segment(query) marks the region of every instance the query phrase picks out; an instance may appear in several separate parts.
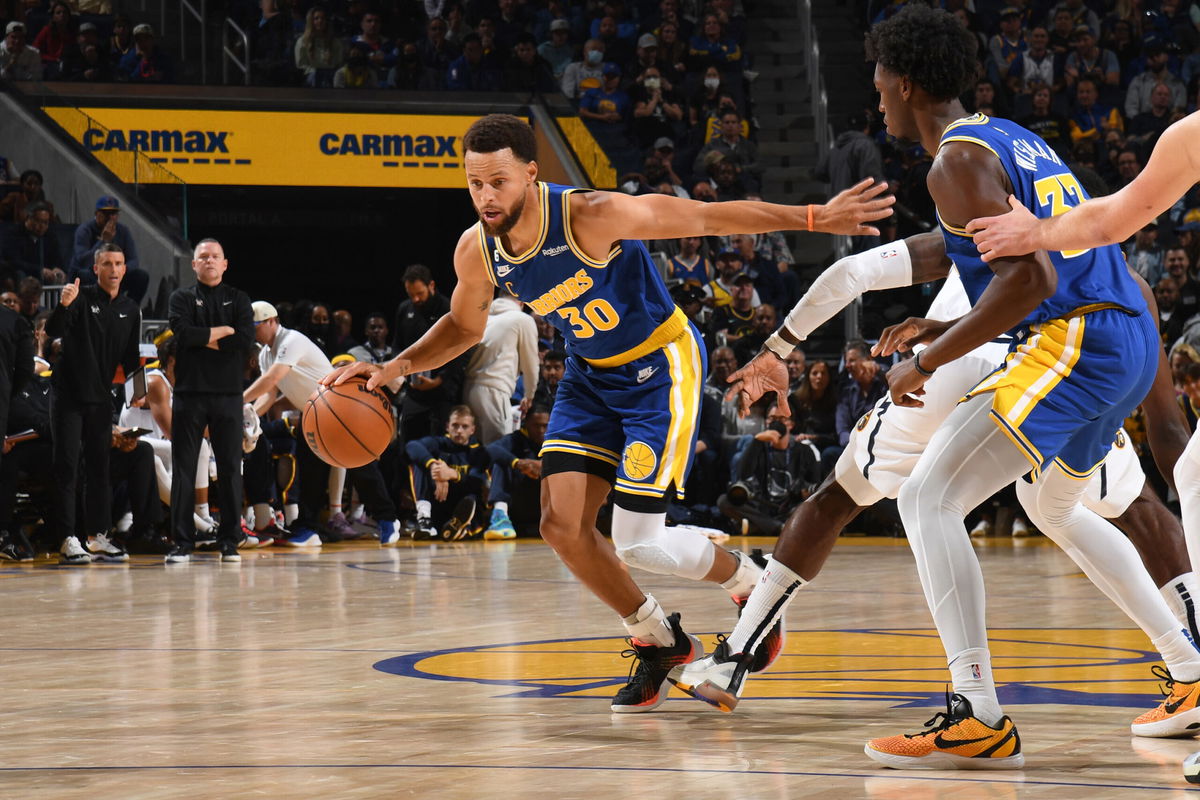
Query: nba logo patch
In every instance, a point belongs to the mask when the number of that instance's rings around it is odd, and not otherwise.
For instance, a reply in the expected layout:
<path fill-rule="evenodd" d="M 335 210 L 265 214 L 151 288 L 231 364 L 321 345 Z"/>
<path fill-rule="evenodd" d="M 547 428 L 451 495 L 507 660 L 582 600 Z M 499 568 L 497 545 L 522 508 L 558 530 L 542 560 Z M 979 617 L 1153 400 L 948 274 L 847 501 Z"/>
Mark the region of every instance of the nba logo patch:
<path fill-rule="evenodd" d="M 981 680 L 982 676 L 980 666 L 977 664 L 972 664 L 970 667 L 971 674 L 974 680 Z"/>

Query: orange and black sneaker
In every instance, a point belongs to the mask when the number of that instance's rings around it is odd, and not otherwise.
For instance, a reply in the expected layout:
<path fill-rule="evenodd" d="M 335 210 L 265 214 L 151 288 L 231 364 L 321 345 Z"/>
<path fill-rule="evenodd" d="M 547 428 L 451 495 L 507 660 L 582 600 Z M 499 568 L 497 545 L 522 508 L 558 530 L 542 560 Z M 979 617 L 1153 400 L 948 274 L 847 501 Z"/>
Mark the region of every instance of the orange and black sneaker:
<path fill-rule="evenodd" d="M 692 662 L 703 654 L 703 647 L 699 640 L 682 630 L 679 613 L 672 613 L 667 619 L 674 633 L 675 641 L 671 647 L 662 647 L 644 643 L 636 639 L 627 639 L 632 648 L 623 652 L 621 656 L 634 659 L 631 665 L 628 681 L 613 698 L 611 710 L 617 713 L 635 713 L 651 711 L 662 703 L 669 693 L 670 685 L 667 676 L 675 667 Z"/>
<path fill-rule="evenodd" d="M 1200 681 L 1185 683 L 1174 680 L 1167 669 L 1156 665 L 1150 669 L 1155 676 L 1164 681 L 1165 686 L 1160 687 L 1166 696 L 1159 706 L 1137 717 L 1131 725 L 1131 732 L 1137 736 L 1156 738 L 1188 737 L 1200 734 Z"/>
<path fill-rule="evenodd" d="M 969 700 L 961 695 L 947 692 L 947 711 L 938 713 L 925 724 L 927 729 L 923 732 L 870 740 L 865 747 L 865 755 L 886 766 L 899 769 L 1020 769 L 1025 761 L 1020 749 L 1020 739 L 1012 720 L 1005 715 L 994 728 L 975 717 Z"/>

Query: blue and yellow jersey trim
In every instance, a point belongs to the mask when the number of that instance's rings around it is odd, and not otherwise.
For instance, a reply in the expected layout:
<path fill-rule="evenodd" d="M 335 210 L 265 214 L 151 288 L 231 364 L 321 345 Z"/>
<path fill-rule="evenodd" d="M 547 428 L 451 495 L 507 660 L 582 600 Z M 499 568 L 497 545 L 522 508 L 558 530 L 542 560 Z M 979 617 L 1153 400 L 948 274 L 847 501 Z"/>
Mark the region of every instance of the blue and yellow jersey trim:
<path fill-rule="evenodd" d="M 615 243 L 603 261 L 598 261 L 587 254 L 574 238 L 571 219 L 570 196 L 575 193 L 588 190 L 571 189 L 563 192 L 561 196 L 563 228 L 565 241 L 573 255 L 588 266 L 602 269 L 607 267 L 610 262 L 623 252 L 619 241 Z"/>
<path fill-rule="evenodd" d="M 538 205 L 540 217 L 539 231 L 534 243 L 526 252 L 518 256 L 507 253 L 500 238 L 495 239 L 496 245 L 501 257 L 509 263 L 515 265 L 524 263 L 540 253 L 548 234 L 550 221 L 549 204 L 549 186 L 543 182 L 538 182 Z"/>
<path fill-rule="evenodd" d="M 492 260 L 488 252 L 486 241 L 486 235 L 484 232 L 482 223 L 476 223 L 476 232 L 485 271 L 489 281 L 495 286 L 499 286 L 497 279 L 495 275 Z"/>
<path fill-rule="evenodd" d="M 940 141 L 939 146 L 952 142 L 963 142 L 973 144 L 982 147 L 990 152 L 999 159 L 1000 155 L 990 144 L 979 138 L 968 135 L 947 136 Z"/>
<path fill-rule="evenodd" d="M 941 218 L 939 213 L 935 210 L 935 215 L 940 226 L 949 233 L 965 238 L 973 240 L 973 234 L 969 233 L 965 228 L 953 226 L 947 223 Z"/>
<path fill-rule="evenodd" d="M 686 314 L 677 306 L 673 313 L 651 333 L 649 337 L 637 346 L 609 357 L 598 359 L 583 359 L 594 367 L 607 368 L 622 366 L 665 347 L 684 335 L 688 328 L 688 320 Z"/>
<path fill-rule="evenodd" d="M 563 439 L 546 439 L 539 452 L 539 459 L 549 452 L 561 452 L 584 456 L 599 460 L 614 467 L 619 467 L 621 459 L 620 454 L 610 450 L 592 444 Z"/>

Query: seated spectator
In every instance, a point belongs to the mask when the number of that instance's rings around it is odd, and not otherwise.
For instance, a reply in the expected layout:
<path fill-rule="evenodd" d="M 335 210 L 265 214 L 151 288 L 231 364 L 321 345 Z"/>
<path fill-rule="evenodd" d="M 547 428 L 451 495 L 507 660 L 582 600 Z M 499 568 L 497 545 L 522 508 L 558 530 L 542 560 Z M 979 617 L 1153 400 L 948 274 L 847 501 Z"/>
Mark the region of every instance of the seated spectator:
<path fill-rule="evenodd" d="M 112 80 L 112 69 L 107 52 L 100 44 L 97 26 L 89 21 L 80 25 L 76 40 L 64 53 L 61 70 L 61 76 L 64 80 L 83 82 L 107 82 Z"/>
<path fill-rule="evenodd" d="M 804 384 L 806 379 L 807 363 L 806 355 L 800 347 L 796 347 L 785 359 L 785 365 L 788 373 L 789 383 L 788 393 L 789 397 L 796 394 Z"/>
<path fill-rule="evenodd" d="M 741 452 L 750 437 L 764 429 L 766 425 L 765 415 L 769 401 L 767 397 L 754 404 L 744 417 L 740 414 L 738 397 L 729 397 L 728 377 L 739 368 L 739 361 L 730 346 L 717 346 L 712 350 L 710 375 L 705 384 L 706 394 L 711 392 L 720 405 L 721 449 L 725 458 L 724 465 L 727 469 Z"/>
<path fill-rule="evenodd" d="M 656 64 L 664 77 L 668 77 L 675 83 L 679 83 L 686 71 L 686 62 L 688 51 L 688 44 L 680 34 L 679 24 L 675 22 L 664 22 L 657 31 L 658 45 L 656 56 Z M 719 86 L 719 71 L 718 73 L 718 88 Z"/>
<path fill-rule="evenodd" d="M 57 222 L 54 212 L 53 204 L 47 201 L 43 188 L 43 176 L 38 170 L 24 170 L 20 175 L 19 183 L 20 187 L 19 191 L 10 192 L 0 199 L 0 222 L 24 223 L 28 206 L 33 203 L 42 203 L 49 211 L 51 222 Z"/>
<path fill-rule="evenodd" d="M 248 30 L 250 37 L 250 65 L 252 80 L 256 85 L 285 86 L 295 83 L 295 73 L 293 49 L 293 40 L 297 32 L 293 27 L 292 15 L 288 11 L 288 0 L 260 0 L 261 16 Z M 299 12 L 299 8 L 294 6 L 293 11 Z"/>
<path fill-rule="evenodd" d="M 339 309 L 332 312 L 331 335 L 328 344 L 327 354 L 331 357 L 346 353 L 353 347 L 358 346 L 358 341 L 352 336 L 353 320 L 351 312 L 345 309 Z"/>
<path fill-rule="evenodd" d="M 373 312 L 367 315 L 364 334 L 367 340 L 362 344 L 351 348 L 347 351 L 355 360 L 369 363 L 382 364 L 394 357 L 397 351 L 389 344 L 389 330 L 386 315 L 381 312 Z"/>
<path fill-rule="evenodd" d="M 7 23 L 5 39 L 0 45 L 0 79 L 19 81 L 42 80 L 43 76 L 43 64 L 38 51 L 26 44 L 26 28 L 24 23 L 15 20 Z"/>
<path fill-rule="evenodd" d="M 699 330 L 704 331 L 708 330 L 708 310 L 704 304 L 705 296 L 702 288 L 689 284 L 678 284 L 671 289 L 672 299 L 688 318 Z M 705 337 L 705 346 L 706 352 L 711 345 L 710 339 Z"/>
<path fill-rule="evenodd" d="M 711 66 L 716 67 L 722 74 L 742 70 L 743 56 L 742 50 L 736 40 L 727 35 L 718 15 L 710 13 L 704 16 L 701 32 L 690 38 L 687 65 L 689 72 L 701 72 Z"/>
<path fill-rule="evenodd" d="M 771 403 L 767 412 L 767 428 L 755 435 L 744 450 L 729 488 L 718 500 L 717 504 L 722 513 L 741 523 L 740 532 L 744 535 L 778 535 L 791 512 L 815 489 L 822 477 L 816 456 L 808 445 L 792 436 L 793 418 L 782 413 L 776 404 Z"/>
<path fill-rule="evenodd" d="M 1056 20 L 1060 11 L 1065 11 L 1069 14 L 1071 22 L 1075 30 L 1085 28 L 1095 37 L 1099 35 L 1100 23 L 1098 15 L 1085 5 L 1083 0 L 1063 0 L 1050 11 Z"/>
<path fill-rule="evenodd" d="M 312 6 L 307 13 L 304 32 L 296 41 L 294 52 L 296 68 L 304 72 L 306 85 L 312 87 L 328 87 L 332 85 L 333 75 L 346 61 L 347 46 L 345 41 L 332 32 L 327 11 L 319 6 Z"/>
<path fill-rule="evenodd" d="M 529 22 L 525 3 L 518 4 L 517 0 L 497 0 L 497 12 L 494 19 L 496 28 L 495 37 L 495 46 L 498 51 L 505 54 L 513 52 L 519 38 L 525 35 L 530 35 L 527 30 Z"/>
<path fill-rule="evenodd" d="M 1177 394 L 1186 394 L 1186 384 L 1188 368 L 1200 362 L 1200 355 L 1193 346 L 1181 339 L 1169 347 L 1168 361 L 1172 376 L 1172 381 Z"/>
<path fill-rule="evenodd" d="M 1200 312 L 1200 285 L 1192 274 L 1190 258 L 1187 248 L 1177 244 L 1167 248 L 1164 257 L 1164 267 L 1166 275 L 1175 280 L 1179 295 L 1178 307 L 1186 319 Z"/>
<path fill-rule="evenodd" d="M 1151 287 L 1156 286 L 1165 273 L 1164 266 L 1164 251 L 1158 243 L 1158 227 L 1156 222 L 1152 221 L 1137 232 L 1132 243 L 1126 244 L 1124 248 L 1127 265 L 1141 276 Z"/>
<path fill-rule="evenodd" d="M 1183 309 L 1179 308 L 1179 286 L 1176 280 L 1165 274 L 1154 286 L 1154 292 L 1159 314 L 1159 326 L 1160 336 L 1164 345 L 1170 346 L 1182 336 L 1185 326 L 1189 319 Z"/>
<path fill-rule="evenodd" d="M 502 88 L 506 91 L 530 93 L 553 93 L 558 89 L 550 65 L 537 54 L 536 41 L 531 34 L 523 33 L 516 37 L 516 41 L 504 72 L 502 83 Z"/>
<path fill-rule="evenodd" d="M 712 183 L 708 180 L 701 180 L 693 186 L 689 193 L 694 200 L 705 202 L 713 202 L 718 199 L 716 191 Z"/>
<path fill-rule="evenodd" d="M 716 277 L 705 286 L 706 294 L 714 308 L 718 308 L 731 304 L 733 295 L 735 278 L 743 273 L 744 265 L 740 254 L 733 250 L 724 250 L 716 256 Z M 756 290 L 752 293 L 751 306 L 755 307 L 762 302 Z"/>
<path fill-rule="evenodd" d="M 731 301 L 727 304 L 721 305 L 714 309 L 710 323 L 710 331 L 718 344 L 735 347 L 741 338 L 754 332 L 755 309 L 761 304 L 755 302 L 757 295 L 754 289 L 753 279 L 747 272 L 739 271 L 732 279 Z M 736 260 L 740 267 L 740 255 Z"/>
<path fill-rule="evenodd" d="M 461 4 L 456 2 L 445 5 L 442 14 L 447 23 L 446 39 L 457 48 L 461 49 L 463 38 L 472 31 L 466 19 L 465 13 Z"/>
<path fill-rule="evenodd" d="M 1023 29 L 1021 9 L 1009 5 L 1000 11 L 999 30 L 989 41 L 988 52 L 996 66 L 1002 75 L 1007 73 L 1016 59 L 1030 48 Z"/>
<path fill-rule="evenodd" d="M 552 411 L 556 397 L 558 387 L 565 371 L 566 352 L 558 350 L 551 350 L 544 354 L 540 368 L 540 379 L 532 401 L 532 406 L 540 406 Z"/>
<path fill-rule="evenodd" d="M 766 340 L 776 329 L 778 325 L 777 309 L 769 303 L 764 302 L 754 310 L 753 325 L 752 330 L 741 337 L 734 345 L 734 351 L 740 363 L 748 363 L 761 349 Z"/>
<path fill-rule="evenodd" d="M 1028 94 L 1043 86 L 1052 91 L 1059 91 L 1065 83 L 1059 61 L 1049 46 L 1049 34 L 1044 27 L 1036 27 L 1030 32 L 1028 49 L 1018 54 L 1013 60 L 1006 71 L 1002 72 L 1009 90 L 1017 94 Z"/>
<path fill-rule="evenodd" d="M 725 110 L 738 110 L 735 102 L 730 98 L 726 99 L 728 92 L 722 82 L 720 71 L 715 66 L 705 69 L 698 93 L 689 100 L 689 123 L 690 127 L 708 126 L 708 119 L 716 119 L 718 130 L 720 115 Z M 705 141 L 711 138 L 706 136 Z"/>
<path fill-rule="evenodd" d="M 1186 84 L 1168 70 L 1169 56 L 1162 44 L 1157 42 L 1150 42 L 1144 47 L 1145 59 L 1145 69 L 1130 80 L 1125 96 L 1124 111 L 1126 119 L 1132 120 L 1139 115 L 1150 111 L 1153 107 L 1153 93 L 1157 85 L 1165 85 L 1170 91 L 1171 96 L 1169 105 L 1170 109 L 1181 110 L 1186 107 Z"/>
<path fill-rule="evenodd" d="M 460 404 L 451 410 L 444 437 L 431 436 L 408 442 L 405 448 L 411 464 L 417 519 L 413 538 L 436 539 L 455 540 L 471 535 L 472 529 L 482 530 L 487 523 L 486 498 L 488 487 L 487 473 L 492 461 L 487 449 L 474 440 L 475 422 L 471 408 Z"/>
<path fill-rule="evenodd" d="M 143 23 L 135 26 L 133 33 L 135 45 L 134 50 L 124 56 L 118 66 L 117 73 L 119 78 L 137 83 L 172 83 L 174 79 L 171 60 L 167 53 L 157 46 L 153 29 L 149 24 Z"/>
<path fill-rule="evenodd" d="M 1019 121 L 1021 125 L 1037 134 L 1045 141 L 1062 157 L 1066 158 L 1070 151 L 1072 142 L 1068 122 L 1065 118 L 1053 111 L 1051 107 L 1051 91 L 1049 87 L 1040 86 L 1033 91 L 1031 113 Z"/>
<path fill-rule="evenodd" d="M 500 85 L 500 76 L 498 72 L 485 57 L 482 38 L 477 34 L 468 34 L 464 39 L 462 45 L 463 54 L 451 64 L 447 72 L 446 86 L 448 90 L 485 92 L 498 90 Z"/>
<path fill-rule="evenodd" d="M 681 97 L 670 82 L 663 77 L 656 66 L 650 66 L 641 73 L 630 90 L 630 98 L 633 105 L 633 133 L 640 148 L 645 148 L 654 143 L 656 147 L 661 139 L 670 140 L 681 127 L 684 115 Z"/>
<path fill-rule="evenodd" d="M 543 406 L 533 405 L 526 414 L 521 429 L 500 438 L 486 447 L 492 460 L 492 482 L 489 497 L 493 507 L 492 516 L 484 535 L 484 539 L 502 539 L 515 538 L 518 534 L 526 536 L 538 536 L 540 523 L 541 460 L 540 453 L 549 419 L 549 411 Z"/>
<path fill-rule="evenodd" d="M 854 340 L 846 344 L 843 350 L 845 369 L 844 381 L 838 396 L 836 423 L 838 436 L 838 453 L 847 444 L 852 428 L 864 414 L 872 408 L 876 401 L 887 393 L 887 386 L 881 366 L 871 356 L 869 348 L 862 340 Z M 822 460 L 828 473 L 837 457 L 828 450 L 822 454 Z"/>
<path fill-rule="evenodd" d="M 716 199 L 720 201 L 744 200 L 750 191 L 743 181 L 740 166 L 734 161 L 715 151 L 710 153 L 709 161 L 705 164 L 716 193 Z"/>
<path fill-rule="evenodd" d="M 666 137 L 659 137 L 644 161 L 642 175 L 637 175 L 632 183 L 621 183 L 622 190 L 631 194 L 662 193 L 686 199 L 690 198 L 687 190 L 683 188 L 681 179 L 675 172 L 671 164 L 674 151 L 674 142 Z M 652 244 L 650 249 L 671 250 L 673 245 Z"/>
<path fill-rule="evenodd" d="M 33 40 L 33 46 L 39 53 L 42 60 L 44 77 L 51 80 L 60 77 L 60 63 L 68 46 L 74 43 L 76 35 L 76 23 L 69 5 L 60 0 L 51 4 L 51 14 L 49 23 L 45 25 Z"/>
<path fill-rule="evenodd" d="M 542 42 L 537 48 L 537 53 L 549 66 L 555 80 L 560 82 L 574 55 L 574 48 L 569 42 L 570 22 L 563 17 L 552 21 L 549 26 L 549 40 Z"/>
<path fill-rule="evenodd" d="M 369 59 L 367 46 L 355 40 L 350 46 L 346 63 L 335 71 L 332 82 L 333 88 L 344 89 L 370 89 L 379 88 L 379 81 L 376 70 L 372 65 Z"/>
<path fill-rule="evenodd" d="M 603 83 L 600 89 L 589 89 L 580 100 L 579 116 L 586 120 L 618 127 L 623 129 L 627 124 L 631 105 L 629 96 L 620 88 L 621 70 L 617 64 L 609 62 L 603 65 Z"/>
<path fill-rule="evenodd" d="M 631 76 L 641 76 L 647 68 L 657 67 L 657 56 L 658 44 L 657 37 L 651 33 L 643 33 L 637 40 L 637 46 L 634 58 L 625 65 L 624 74 Z"/>
<path fill-rule="evenodd" d="M 684 237 L 678 240 L 679 252 L 668 260 L 667 276 L 668 280 L 676 280 L 695 287 L 703 287 L 708 285 L 714 276 L 712 265 L 700 252 L 702 241 L 701 237 Z"/>
<path fill-rule="evenodd" d="M 1134 180 L 1141 171 L 1142 167 L 1138 150 L 1127 147 L 1119 151 L 1117 161 L 1118 179 L 1115 184 L 1114 188 L 1119 190 Z"/>
<path fill-rule="evenodd" d="M 397 55 L 395 44 L 382 34 L 383 22 L 381 14 L 375 10 L 367 10 L 360 19 L 360 32 L 351 39 L 349 57 L 353 59 L 354 46 L 359 45 L 365 53 L 366 61 L 375 74 L 374 84 L 378 85 L 382 83 L 396 61 Z M 336 87 L 339 88 L 364 88 L 361 86 Z"/>
<path fill-rule="evenodd" d="M 27 208 L 27 216 L 19 232 L 8 241 L 2 258 L 15 270 L 14 281 L 18 281 L 27 276 L 33 276 L 48 284 L 61 285 L 66 282 L 66 261 L 60 251 L 55 237 L 47 234 L 51 220 L 50 210 L 43 202 L 33 202 Z"/>
<path fill-rule="evenodd" d="M 832 447 L 839 452 L 837 425 L 838 393 L 832 387 L 832 372 L 828 363 L 820 360 L 814 360 L 807 363 L 804 383 L 789 399 L 798 438 L 809 443 L 821 454 Z"/>
<path fill-rule="evenodd" d="M 123 291 L 139 304 L 145 296 L 149 283 L 149 275 L 140 265 L 135 242 L 129 229 L 118 221 L 120 212 L 119 203 L 115 197 L 103 196 L 97 200 L 94 219 L 79 225 L 74 234 L 74 248 L 70 265 L 67 271 L 67 282 L 79 278 L 84 286 L 94 283 L 96 274 L 92 266 L 95 261 L 95 252 L 101 244 L 118 244 L 125 256 L 126 272 L 121 287 Z"/>
<path fill-rule="evenodd" d="M 19 311 L 26 320 L 35 326 L 35 331 L 37 330 L 36 321 L 42 318 L 42 329 L 44 333 L 44 315 L 50 313 L 41 304 L 43 296 L 43 285 L 40 279 L 34 276 L 28 276 L 18 283 L 16 292 L 20 301 L 20 307 Z"/>
<path fill-rule="evenodd" d="M 1057 56 L 1063 59 L 1073 50 L 1075 24 L 1073 16 L 1068 9 L 1058 8 L 1050 14 L 1049 41 L 1049 46 L 1052 52 Z"/>
<path fill-rule="evenodd" d="M 447 38 L 448 22 L 440 17 L 431 18 L 426 27 L 426 34 L 416 46 L 422 72 L 420 88 L 426 90 L 439 90 L 445 88 L 445 82 L 450 66 L 461 54 L 461 49 Z"/>
<path fill-rule="evenodd" d="M 693 167 L 693 173 L 702 173 L 708 153 L 719 153 L 736 165 L 736 170 L 744 183 L 752 184 L 750 188 L 757 189 L 764 169 L 758 159 L 757 145 L 743 136 L 742 116 L 735 110 L 726 110 L 721 113 L 720 122 L 721 135 L 711 140 L 697 154 Z"/>
<path fill-rule="evenodd" d="M 755 248 L 755 236 L 748 234 L 735 234 L 729 238 L 729 245 L 740 256 L 744 270 L 752 276 L 756 292 L 762 303 L 768 303 L 780 307 L 787 301 L 787 295 L 782 274 L 777 263 L 761 258 Z"/>
<path fill-rule="evenodd" d="M 134 49 L 134 42 L 132 33 L 133 27 L 130 19 L 125 14 L 117 14 L 114 18 L 112 32 L 108 42 L 108 62 L 112 64 L 119 64 L 122 58 Z"/>
<path fill-rule="evenodd" d="M 1095 35 L 1087 26 L 1080 25 L 1076 27 L 1072 37 L 1073 51 L 1067 56 L 1064 66 L 1064 75 L 1067 87 L 1074 88 L 1084 78 L 1094 79 L 1098 92 L 1101 88 L 1114 89 L 1120 84 L 1120 67 L 1115 55 L 1111 51 L 1103 50 L 1097 46 Z"/>
<path fill-rule="evenodd" d="M 1129 135 L 1127 141 L 1141 147 L 1143 154 L 1148 154 L 1153 148 L 1158 138 L 1175 119 L 1175 115 L 1172 110 L 1172 93 L 1170 87 L 1163 83 L 1159 83 L 1153 88 L 1150 98 L 1150 108 L 1131 119 L 1128 129 Z"/>
<path fill-rule="evenodd" d="M 1077 144 L 1082 141 L 1097 142 L 1102 139 L 1103 133 L 1108 130 L 1123 131 L 1124 123 L 1117 108 L 1099 103 L 1099 89 L 1095 80 L 1085 76 L 1076 83 L 1076 103 L 1070 119 L 1070 133 L 1073 142 Z"/>
<path fill-rule="evenodd" d="M 49 518 L 52 512 L 49 491 L 54 484 L 53 469 L 53 449 L 49 403 L 50 377 L 38 375 L 35 368 L 32 378 L 13 394 L 7 420 L 7 436 L 33 431 L 36 436 L 5 445 L 3 456 L 0 460 L 0 537 L 8 531 L 8 546 L 17 545 L 17 550 L 7 550 L 9 559 L 21 561 L 32 561 L 35 555 L 33 548 L 14 519 L 19 486 L 34 501 L 43 518 Z"/>
<path fill-rule="evenodd" d="M 570 100 L 578 102 L 587 91 L 600 88 L 603 84 L 603 70 L 605 55 L 605 44 L 597 39 L 590 39 L 584 44 L 581 60 L 570 63 L 564 70 L 560 85 L 562 93 Z"/>
<path fill-rule="evenodd" d="M 411 91 L 422 89 L 435 89 L 442 88 L 445 75 L 445 70 L 432 74 L 422 66 L 417 45 L 410 42 L 402 44 L 399 48 L 399 56 L 395 64 L 389 72 L 385 84 L 389 88 Z M 428 77 L 430 86 L 423 85 Z"/>
<path fill-rule="evenodd" d="M 605 15 L 594 21 L 591 27 L 590 35 L 604 44 L 606 61 L 620 65 L 629 63 L 633 56 L 632 40 L 636 33 L 636 26 L 626 22 L 625 32 L 629 35 L 622 35 L 622 25 L 613 15 Z"/>

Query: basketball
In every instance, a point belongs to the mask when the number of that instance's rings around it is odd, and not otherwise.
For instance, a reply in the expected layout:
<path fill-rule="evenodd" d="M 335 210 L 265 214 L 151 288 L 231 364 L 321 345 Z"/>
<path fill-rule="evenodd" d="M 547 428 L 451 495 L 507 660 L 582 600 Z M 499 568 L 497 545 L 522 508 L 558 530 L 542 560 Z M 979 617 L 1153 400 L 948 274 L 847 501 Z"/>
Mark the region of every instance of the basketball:
<path fill-rule="evenodd" d="M 390 401 L 382 389 L 368 390 L 364 376 L 354 376 L 341 384 L 332 386 L 319 385 L 305 405 L 302 418 L 302 426 L 306 443 L 316 455 L 331 466 L 350 468 L 363 466 L 379 458 L 394 436 L 395 428 Z"/>

